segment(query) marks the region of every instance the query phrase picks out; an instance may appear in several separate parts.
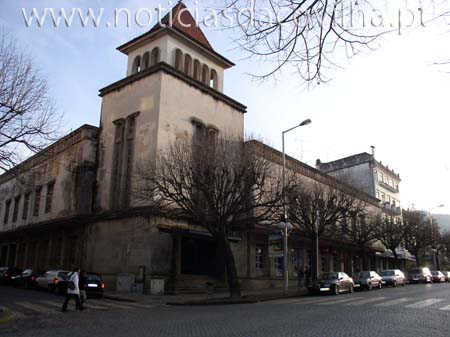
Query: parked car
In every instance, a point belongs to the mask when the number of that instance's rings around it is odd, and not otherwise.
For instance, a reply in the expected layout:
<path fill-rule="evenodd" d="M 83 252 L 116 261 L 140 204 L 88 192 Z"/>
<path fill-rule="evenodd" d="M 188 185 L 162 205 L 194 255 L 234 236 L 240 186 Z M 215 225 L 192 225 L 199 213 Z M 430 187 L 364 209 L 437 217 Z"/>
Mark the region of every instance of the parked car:
<path fill-rule="evenodd" d="M 103 297 L 104 287 L 105 287 L 100 274 L 92 272 L 87 272 L 87 283 L 85 286 L 87 297 Z M 59 294 L 67 294 L 67 282 L 69 277 L 71 273 L 69 272 L 63 279 L 63 280 L 57 283 L 56 292 Z"/>
<path fill-rule="evenodd" d="M 308 290 L 311 292 L 316 292 L 323 293 L 327 292 L 332 294 L 337 295 L 342 292 L 346 292 L 353 293 L 354 287 L 354 283 L 353 279 L 346 274 L 342 272 L 326 272 L 321 274 L 318 280 L 309 286 Z"/>
<path fill-rule="evenodd" d="M 12 277 L 11 280 L 12 285 L 16 287 L 22 287 L 26 289 L 35 288 L 36 286 L 36 278 L 42 273 L 40 273 L 29 268 L 30 269 L 25 269 L 23 272 L 18 275 Z"/>
<path fill-rule="evenodd" d="M 20 274 L 22 271 L 21 269 L 13 267 L 9 267 L 6 271 L 3 272 L 0 279 L 0 284 L 10 284 L 11 282 L 11 278 Z"/>
<path fill-rule="evenodd" d="M 448 271 L 444 271 L 441 273 L 443 273 L 445 277 L 445 281 L 450 283 L 450 272 Z"/>
<path fill-rule="evenodd" d="M 445 276 L 442 272 L 438 271 L 431 271 L 432 276 L 433 278 L 433 282 L 440 283 L 444 283 L 446 280 Z"/>
<path fill-rule="evenodd" d="M 37 287 L 42 288 L 48 289 L 50 292 L 54 292 L 57 288 L 58 283 L 65 280 L 65 278 L 69 272 L 70 271 L 60 270 L 50 270 L 41 275 L 36 279 Z"/>
<path fill-rule="evenodd" d="M 414 268 L 407 271 L 407 276 L 409 283 L 432 283 L 433 281 L 433 277 L 429 268 L 425 267 L 422 267 L 418 268 Z"/>
<path fill-rule="evenodd" d="M 3 273 L 7 271 L 8 267 L 0 267 L 0 279 L 3 275 Z"/>
<path fill-rule="evenodd" d="M 355 281 L 355 287 L 359 287 L 360 289 L 364 289 L 371 290 L 372 288 L 376 288 L 381 289 L 383 284 L 383 283 L 382 279 L 380 275 L 374 271 L 362 271 L 358 273 L 358 274 Z"/>
<path fill-rule="evenodd" d="M 381 272 L 382 281 L 386 284 L 395 287 L 399 285 L 405 286 L 406 282 L 406 279 L 404 273 L 398 269 L 394 269 L 390 270 L 385 270 Z"/>

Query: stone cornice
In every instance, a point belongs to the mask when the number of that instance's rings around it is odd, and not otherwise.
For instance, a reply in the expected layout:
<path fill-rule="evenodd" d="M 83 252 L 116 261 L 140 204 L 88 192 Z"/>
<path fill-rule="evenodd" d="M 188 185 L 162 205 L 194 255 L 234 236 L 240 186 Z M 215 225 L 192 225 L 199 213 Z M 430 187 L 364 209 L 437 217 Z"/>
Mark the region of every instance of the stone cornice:
<path fill-rule="evenodd" d="M 112 92 L 117 91 L 130 84 L 136 81 L 138 81 L 160 71 L 162 71 L 183 81 L 188 84 L 205 93 L 210 95 L 216 99 L 243 113 L 246 113 L 246 106 L 218 91 L 210 87 L 209 87 L 177 70 L 163 61 L 157 64 L 127 77 L 101 89 L 99 96 L 102 97 Z"/>

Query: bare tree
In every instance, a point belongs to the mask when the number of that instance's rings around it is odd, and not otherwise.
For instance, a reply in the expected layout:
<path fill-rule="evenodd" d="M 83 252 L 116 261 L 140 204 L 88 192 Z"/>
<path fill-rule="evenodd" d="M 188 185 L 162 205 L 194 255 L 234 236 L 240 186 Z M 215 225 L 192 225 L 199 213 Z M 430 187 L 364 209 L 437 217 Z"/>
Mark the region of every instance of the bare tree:
<path fill-rule="evenodd" d="M 400 220 L 388 215 L 383 214 L 377 217 L 378 226 L 378 230 L 377 239 L 387 248 L 391 250 L 394 256 L 395 263 L 399 268 L 399 263 L 397 249 L 403 241 L 404 237 L 404 228 L 403 224 Z"/>
<path fill-rule="evenodd" d="M 341 228 L 342 234 L 346 237 L 350 239 L 353 244 L 357 245 L 360 251 L 363 261 L 363 270 L 368 270 L 367 249 L 373 244 L 377 241 L 378 235 L 378 215 L 367 215 L 366 212 L 361 211 L 359 214 L 351 214 L 351 216 L 348 223 L 344 224 Z"/>
<path fill-rule="evenodd" d="M 318 0 L 225 0 L 226 11 L 231 11 L 235 23 L 234 27 L 239 35 L 236 40 L 240 47 L 252 57 L 256 57 L 273 65 L 270 70 L 261 74 L 252 74 L 259 79 L 264 79 L 275 76 L 280 70 L 291 65 L 306 83 L 318 83 L 330 80 L 330 69 L 342 68 L 337 60 L 343 57 L 351 57 L 363 51 L 371 51 L 376 47 L 375 42 L 380 35 L 388 31 L 372 21 L 369 28 L 369 19 L 364 17 L 363 11 L 371 13 L 377 9 L 371 3 L 380 4 L 380 1 Z"/>
<path fill-rule="evenodd" d="M 403 213 L 404 229 L 404 239 L 405 247 L 411 254 L 415 255 L 416 261 L 417 266 L 420 266 L 420 257 L 426 248 L 430 247 L 434 242 L 433 234 L 433 230 L 429 220 L 425 213 L 420 211 L 414 210 L 403 210 L 402 215 Z"/>
<path fill-rule="evenodd" d="M 330 186 L 315 182 L 301 181 L 293 185 L 287 190 L 288 212 L 289 219 L 293 222 L 294 228 L 311 239 L 315 247 L 318 247 L 318 242 L 322 237 L 336 238 L 340 224 L 344 223 L 349 216 L 357 216 L 363 213 L 366 207 L 365 203 L 350 193 L 347 193 L 333 186 Z M 318 251 L 314 249 L 313 258 L 312 275 L 315 279 L 318 274 Z"/>
<path fill-rule="evenodd" d="M 147 200 L 152 200 L 155 206 L 168 217 L 183 217 L 205 228 L 214 238 L 223 254 L 227 279 L 231 297 L 240 297 L 241 294 L 235 260 L 228 238 L 232 231 L 245 231 L 255 226 L 274 223 L 274 218 L 281 201 L 281 187 L 278 170 L 273 168 L 269 161 L 262 157 L 251 144 L 229 137 L 213 138 L 209 136 L 193 142 L 188 139 L 178 140 L 158 155 L 156 164 L 149 162 L 139 170 L 140 181 L 138 195 Z"/>
<path fill-rule="evenodd" d="M 37 152 L 41 150 L 51 142 L 55 140 L 55 136 L 61 117 L 55 112 L 54 103 L 49 94 L 47 81 L 42 77 L 29 56 L 20 50 L 14 40 L 8 39 L 7 35 L 3 33 L 0 37 L 0 172 L 7 170 L 18 163 L 27 150 Z"/>

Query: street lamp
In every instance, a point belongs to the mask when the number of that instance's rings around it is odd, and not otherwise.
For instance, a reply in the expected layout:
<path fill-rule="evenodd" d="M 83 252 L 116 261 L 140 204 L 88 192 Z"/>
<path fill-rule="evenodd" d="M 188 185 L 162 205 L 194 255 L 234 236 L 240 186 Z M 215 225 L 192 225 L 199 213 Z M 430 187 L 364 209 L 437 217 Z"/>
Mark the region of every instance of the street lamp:
<path fill-rule="evenodd" d="M 307 125 L 311 123 L 311 119 L 307 119 L 295 126 L 282 132 L 282 143 L 283 163 L 282 176 L 283 198 L 283 220 L 280 224 L 280 228 L 282 228 L 284 238 L 283 239 L 283 246 L 284 258 L 283 262 L 284 266 L 284 290 L 287 291 L 288 289 L 288 230 L 289 224 L 287 220 L 286 197 L 285 191 L 286 185 L 286 166 L 285 143 L 285 139 L 284 137 L 286 133 L 295 129 L 299 127 Z"/>
<path fill-rule="evenodd" d="M 442 205 L 439 205 L 429 209 L 429 217 L 432 239 L 434 239 L 434 234 L 435 236 L 434 230 L 432 218 L 431 211 L 438 208 L 444 207 L 444 204 L 440 204 Z M 438 249 L 436 249 L 436 251 L 432 253 L 434 253 L 434 262 L 435 270 L 437 270 L 439 269 L 438 264 Z"/>

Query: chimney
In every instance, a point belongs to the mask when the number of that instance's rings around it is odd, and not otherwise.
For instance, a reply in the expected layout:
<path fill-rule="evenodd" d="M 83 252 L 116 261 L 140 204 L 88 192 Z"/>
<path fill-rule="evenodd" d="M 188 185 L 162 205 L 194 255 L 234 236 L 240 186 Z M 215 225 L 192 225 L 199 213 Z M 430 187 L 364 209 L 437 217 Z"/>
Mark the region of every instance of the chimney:
<path fill-rule="evenodd" d="M 374 160 L 375 158 L 375 146 L 371 146 L 371 153 Z"/>
<path fill-rule="evenodd" d="M 317 159 L 316 162 L 316 167 L 319 171 L 321 169 L 320 166 L 321 168 L 321 163 L 320 159 Z"/>

